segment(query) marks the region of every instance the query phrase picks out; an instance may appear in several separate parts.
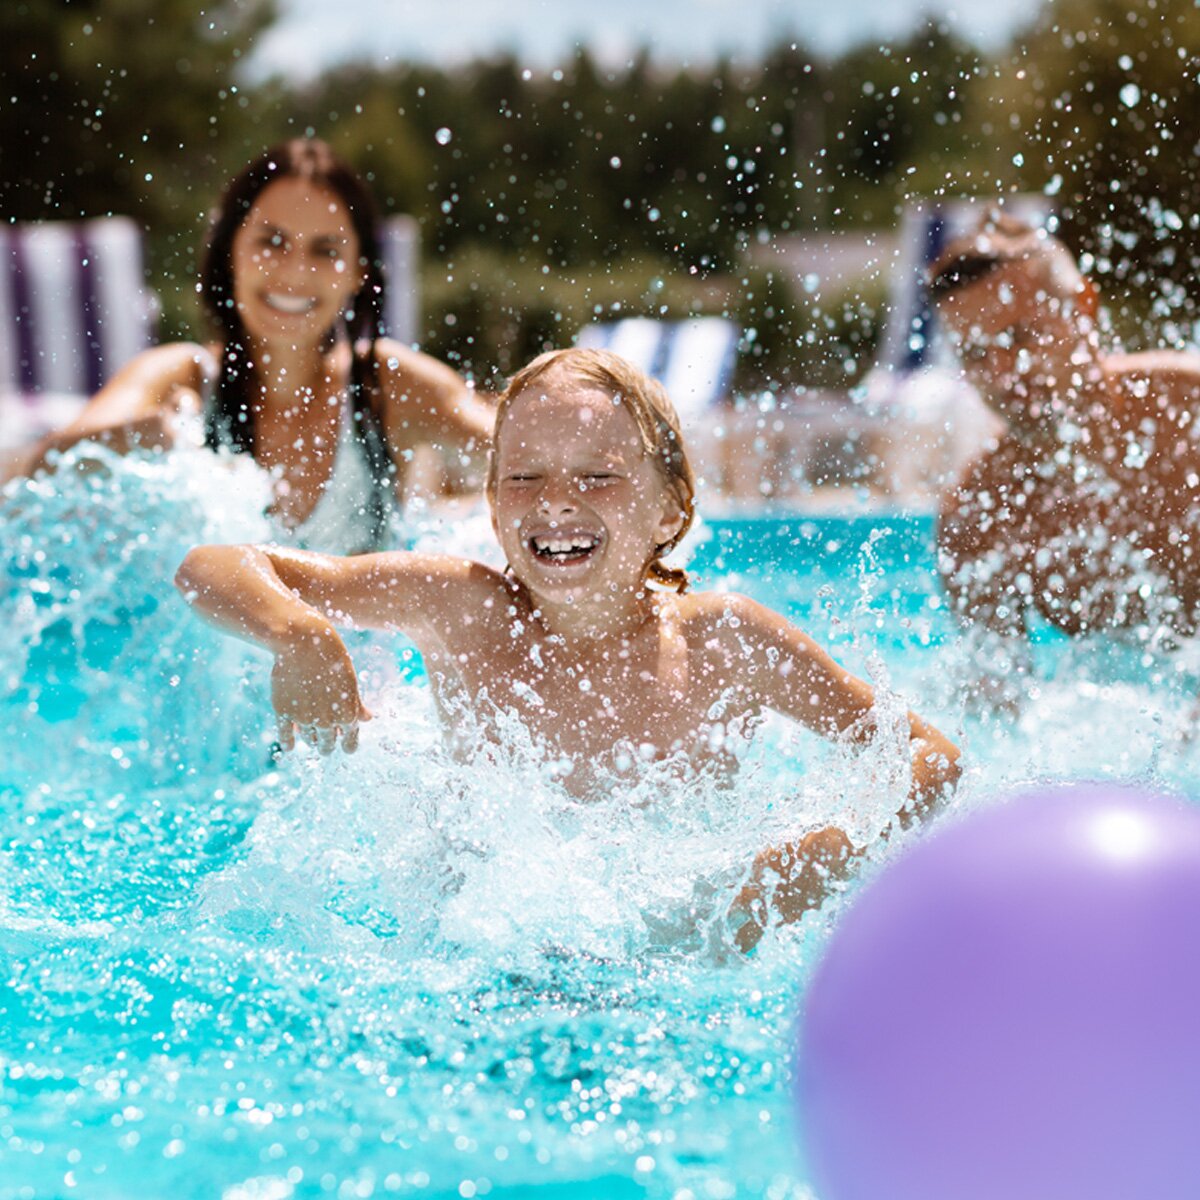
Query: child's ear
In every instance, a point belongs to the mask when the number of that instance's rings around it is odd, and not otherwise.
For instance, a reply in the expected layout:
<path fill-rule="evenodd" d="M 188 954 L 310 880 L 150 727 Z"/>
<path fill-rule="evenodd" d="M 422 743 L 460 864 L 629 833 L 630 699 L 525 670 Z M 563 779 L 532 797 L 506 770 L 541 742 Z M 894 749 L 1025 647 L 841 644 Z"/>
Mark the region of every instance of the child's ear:
<path fill-rule="evenodd" d="M 496 510 L 495 461 L 495 451 L 493 447 L 488 451 L 487 460 L 487 474 L 486 495 L 493 532 L 498 541 L 500 533 Z"/>
<path fill-rule="evenodd" d="M 686 515 L 674 492 L 670 491 L 667 496 L 658 528 L 658 544 L 664 544 L 672 540 L 683 529 L 686 522 Z"/>

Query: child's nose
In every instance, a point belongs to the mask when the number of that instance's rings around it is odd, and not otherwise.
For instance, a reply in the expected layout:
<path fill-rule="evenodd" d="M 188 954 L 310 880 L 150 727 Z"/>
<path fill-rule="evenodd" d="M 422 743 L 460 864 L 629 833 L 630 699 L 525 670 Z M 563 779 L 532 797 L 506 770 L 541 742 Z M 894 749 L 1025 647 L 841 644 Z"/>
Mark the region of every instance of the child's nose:
<path fill-rule="evenodd" d="M 549 513 L 574 511 L 577 504 L 577 495 L 571 480 L 548 477 L 539 496 L 539 503 L 543 510 Z"/>

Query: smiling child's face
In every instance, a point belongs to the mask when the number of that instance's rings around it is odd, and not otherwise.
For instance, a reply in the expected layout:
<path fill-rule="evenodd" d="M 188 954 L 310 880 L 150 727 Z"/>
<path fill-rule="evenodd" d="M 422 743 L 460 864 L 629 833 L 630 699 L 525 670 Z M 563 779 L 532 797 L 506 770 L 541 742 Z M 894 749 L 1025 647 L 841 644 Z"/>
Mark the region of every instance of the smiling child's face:
<path fill-rule="evenodd" d="M 644 450 L 636 421 L 625 406 L 597 387 L 568 385 L 551 374 L 542 377 L 510 401 L 497 432 L 493 525 L 514 574 L 538 601 L 557 604 L 608 603 L 639 592 L 655 551 L 678 531 L 684 518 L 669 486 Z"/>

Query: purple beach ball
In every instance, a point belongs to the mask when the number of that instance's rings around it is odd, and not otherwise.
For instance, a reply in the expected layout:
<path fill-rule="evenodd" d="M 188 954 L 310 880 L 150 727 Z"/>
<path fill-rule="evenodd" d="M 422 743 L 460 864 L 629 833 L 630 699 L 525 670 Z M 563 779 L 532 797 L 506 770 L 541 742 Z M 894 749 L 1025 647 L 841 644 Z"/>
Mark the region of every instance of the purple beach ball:
<path fill-rule="evenodd" d="M 1080 784 L 1022 794 L 937 830 L 882 871 L 847 911 L 810 986 L 801 1023 L 795 1076 L 801 1135 L 820 1200 L 1196 1200 L 1200 1195 L 1200 809 L 1182 800 L 1106 784 Z"/>

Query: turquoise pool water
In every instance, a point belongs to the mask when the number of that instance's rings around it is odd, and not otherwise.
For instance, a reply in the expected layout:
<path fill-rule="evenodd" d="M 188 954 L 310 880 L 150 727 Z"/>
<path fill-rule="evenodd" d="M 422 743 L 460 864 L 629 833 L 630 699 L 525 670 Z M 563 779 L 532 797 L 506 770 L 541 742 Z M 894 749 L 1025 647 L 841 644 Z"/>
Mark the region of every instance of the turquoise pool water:
<path fill-rule="evenodd" d="M 906 791 L 900 733 L 859 754 L 769 723 L 746 754 L 742 779 L 732 791 L 677 783 L 663 770 L 587 806 L 569 801 L 515 728 L 508 747 L 462 766 L 444 754 L 420 678 L 401 645 L 356 641 L 376 717 L 354 759 L 305 754 L 271 765 L 263 657 L 212 634 L 187 614 L 166 582 L 183 551 L 196 540 L 266 537 L 260 522 L 221 514 L 229 483 L 186 465 L 144 461 L 10 496 L 0 537 L 0 658 L 6 738 L 0 795 L 0 1197 L 671 1197 L 677 1200 L 809 1197 L 788 1091 L 788 1057 L 799 994 L 844 900 L 793 929 L 772 933 L 750 961 L 730 953 L 721 916 L 756 849 L 781 835 L 836 820 L 865 841 L 882 829 Z M 1155 658 L 1137 644 L 1039 642 L 1024 675 L 993 646 L 964 639 L 939 598 L 929 518 L 779 516 L 706 523 L 691 564 L 705 585 L 734 586 L 780 608 L 881 688 L 887 728 L 910 702 L 963 742 L 970 763 L 958 803 L 969 806 L 1012 783 L 1045 776 L 1104 775 L 1186 787 L 1200 774 L 1188 727 L 1196 680 L 1184 654 Z M 976 701 L 988 673 L 1015 685 L 1001 708 Z M 468 549 L 480 531 L 469 525 L 449 535 Z"/>

